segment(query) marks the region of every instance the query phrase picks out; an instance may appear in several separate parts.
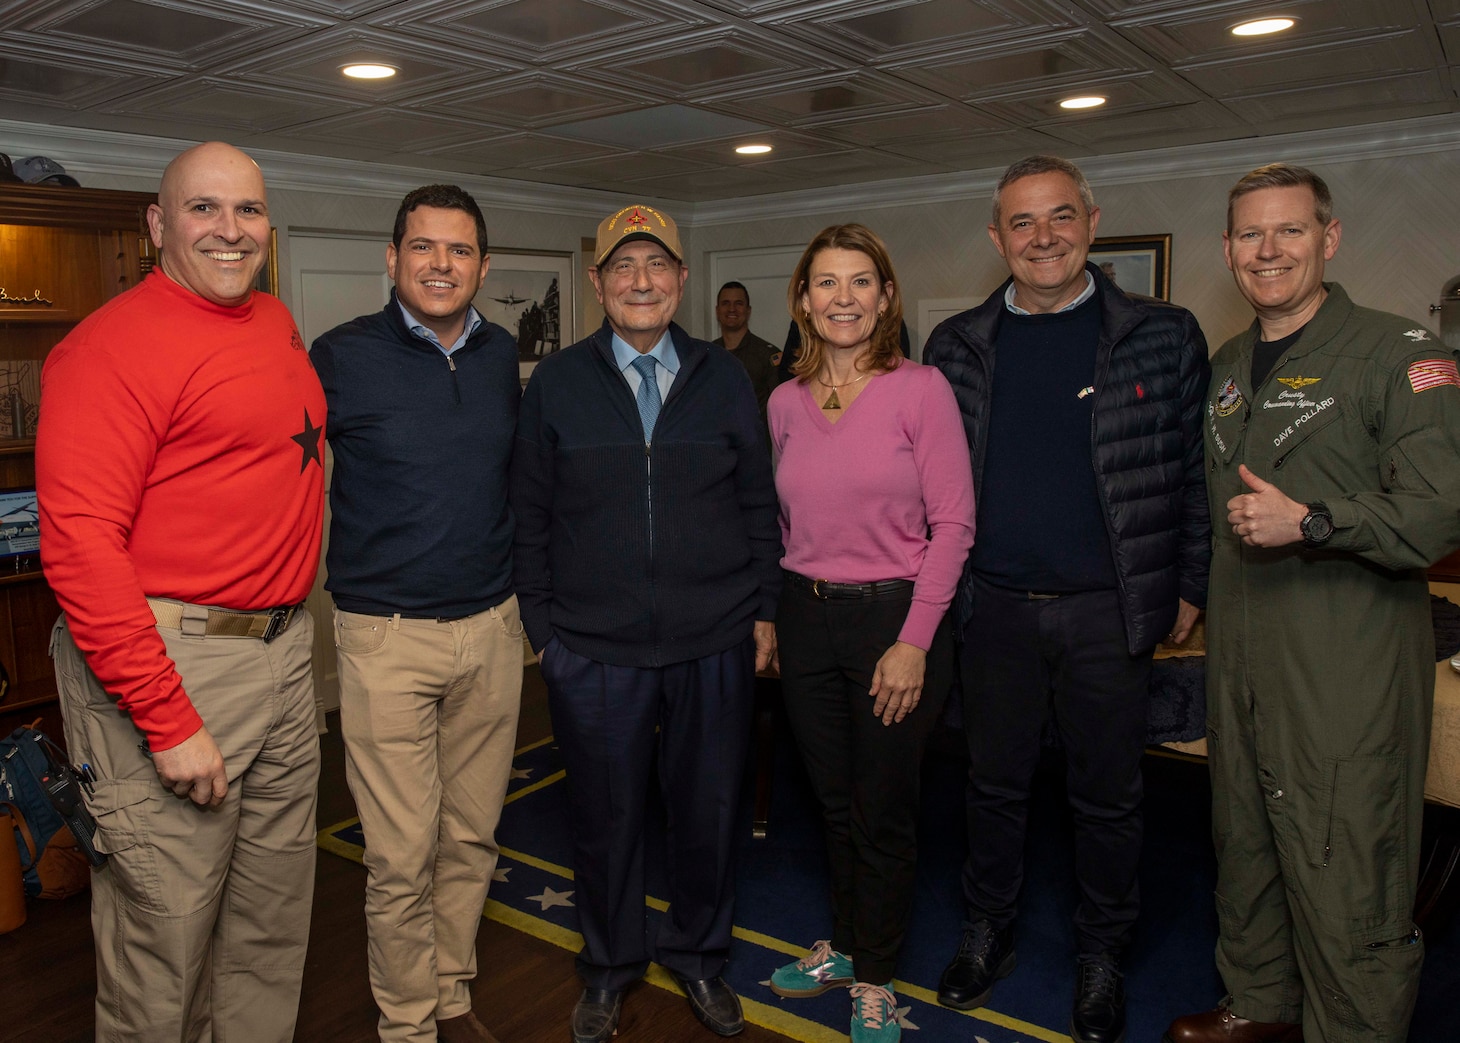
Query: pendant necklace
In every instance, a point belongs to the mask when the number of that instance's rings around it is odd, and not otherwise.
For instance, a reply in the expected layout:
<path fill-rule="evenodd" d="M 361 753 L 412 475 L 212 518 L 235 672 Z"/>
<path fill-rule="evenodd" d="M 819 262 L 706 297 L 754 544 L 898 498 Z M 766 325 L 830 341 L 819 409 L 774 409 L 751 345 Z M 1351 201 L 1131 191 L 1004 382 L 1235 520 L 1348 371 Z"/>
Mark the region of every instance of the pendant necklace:
<path fill-rule="evenodd" d="M 831 394 L 820 408 L 825 411 L 838 410 L 843 409 L 837 394 L 837 389 L 848 387 L 859 382 L 871 374 L 863 373 L 862 375 L 850 381 L 838 384 L 832 384 L 825 381 L 818 375 L 817 382 L 823 386 L 832 389 Z"/>

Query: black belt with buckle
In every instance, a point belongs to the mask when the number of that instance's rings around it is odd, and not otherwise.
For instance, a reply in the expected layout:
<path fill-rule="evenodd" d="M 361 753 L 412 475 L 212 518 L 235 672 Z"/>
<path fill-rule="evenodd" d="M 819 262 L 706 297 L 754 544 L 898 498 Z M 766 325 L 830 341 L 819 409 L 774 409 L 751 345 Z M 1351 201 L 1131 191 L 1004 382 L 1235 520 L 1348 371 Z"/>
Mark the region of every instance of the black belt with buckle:
<path fill-rule="evenodd" d="M 861 583 L 838 583 L 820 579 L 812 579 L 797 573 L 786 571 L 785 575 L 787 582 L 796 587 L 809 591 L 819 600 L 849 600 L 872 599 L 902 595 L 911 591 L 914 586 L 913 581 L 901 579 Z"/>

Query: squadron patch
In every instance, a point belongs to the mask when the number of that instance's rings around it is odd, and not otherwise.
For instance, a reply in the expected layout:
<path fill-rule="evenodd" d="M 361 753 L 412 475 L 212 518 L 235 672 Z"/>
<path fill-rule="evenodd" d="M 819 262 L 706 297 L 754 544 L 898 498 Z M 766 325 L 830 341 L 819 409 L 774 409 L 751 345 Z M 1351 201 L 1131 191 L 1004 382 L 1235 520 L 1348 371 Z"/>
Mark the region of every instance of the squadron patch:
<path fill-rule="evenodd" d="M 1282 377 L 1276 378 L 1279 382 L 1295 390 L 1299 390 L 1310 385 L 1320 382 L 1321 378 L 1308 378 L 1300 376 L 1296 377 Z"/>
<path fill-rule="evenodd" d="M 1244 398 L 1233 377 L 1229 376 L 1220 389 L 1218 393 L 1215 409 L 1217 416 L 1222 417 L 1230 416 L 1244 405 Z"/>
<path fill-rule="evenodd" d="M 777 351 L 770 357 L 769 364 L 775 367 L 779 367 L 783 355 L 783 351 Z"/>
<path fill-rule="evenodd" d="M 1413 362 L 1407 370 L 1413 393 L 1417 393 L 1437 387 L 1446 386 L 1460 387 L 1460 368 L 1455 360 L 1430 359 Z"/>

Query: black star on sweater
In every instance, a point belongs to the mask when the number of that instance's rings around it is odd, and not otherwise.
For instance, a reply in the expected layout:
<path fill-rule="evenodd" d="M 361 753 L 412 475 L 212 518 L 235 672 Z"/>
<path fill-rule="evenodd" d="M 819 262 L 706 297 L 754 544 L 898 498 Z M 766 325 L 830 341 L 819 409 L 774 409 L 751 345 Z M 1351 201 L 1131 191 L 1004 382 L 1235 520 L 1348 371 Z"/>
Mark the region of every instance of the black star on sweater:
<path fill-rule="evenodd" d="M 311 459 L 323 467 L 321 447 L 323 426 L 313 426 L 306 407 L 304 414 L 304 430 L 290 438 L 299 444 L 303 452 L 301 463 L 301 474 L 305 470 Z"/>

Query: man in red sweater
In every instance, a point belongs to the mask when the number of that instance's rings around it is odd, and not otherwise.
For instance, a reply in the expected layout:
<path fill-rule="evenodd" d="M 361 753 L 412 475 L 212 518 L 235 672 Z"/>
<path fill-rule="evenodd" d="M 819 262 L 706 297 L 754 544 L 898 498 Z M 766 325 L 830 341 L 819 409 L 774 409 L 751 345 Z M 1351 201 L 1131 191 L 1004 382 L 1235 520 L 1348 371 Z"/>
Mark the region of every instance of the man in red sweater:
<path fill-rule="evenodd" d="M 292 1040 L 311 911 L 315 798 L 319 765 L 310 664 L 313 624 L 302 606 L 316 576 L 322 524 L 324 396 L 292 319 L 279 301 L 252 288 L 267 257 L 270 223 L 261 171 L 247 155 L 223 143 L 207 143 L 184 152 L 167 167 L 148 221 L 161 269 L 87 318 L 50 355 L 44 367 L 36 457 L 44 570 L 63 610 L 51 642 L 70 754 L 100 776 L 87 800 L 107 864 L 93 875 L 92 915 L 97 957 L 96 1035 L 110 1040 L 211 1038 L 265 1043 Z"/>

